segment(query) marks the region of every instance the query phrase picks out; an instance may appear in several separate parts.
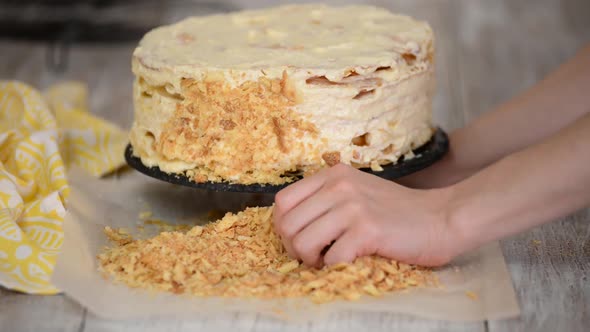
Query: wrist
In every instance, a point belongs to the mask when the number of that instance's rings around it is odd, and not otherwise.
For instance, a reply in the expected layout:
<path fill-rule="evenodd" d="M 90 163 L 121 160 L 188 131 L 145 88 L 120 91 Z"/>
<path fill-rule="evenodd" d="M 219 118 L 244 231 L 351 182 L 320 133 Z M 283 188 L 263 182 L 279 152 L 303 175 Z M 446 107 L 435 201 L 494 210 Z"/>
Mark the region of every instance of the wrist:
<path fill-rule="evenodd" d="M 433 261 L 438 262 L 434 265 L 441 265 L 449 263 L 450 261 L 464 252 L 467 249 L 464 230 L 458 228 L 461 224 L 456 221 L 454 208 L 456 196 L 455 186 L 448 186 L 446 187 L 420 191 L 425 194 L 423 201 L 425 205 L 425 210 L 430 212 L 431 231 L 429 245 L 427 252 L 436 257 Z"/>
<path fill-rule="evenodd" d="M 475 221 L 474 215 L 470 211 L 469 200 L 465 198 L 464 190 L 460 185 L 457 184 L 440 189 L 439 196 L 444 197 L 445 205 L 442 215 L 445 224 L 447 243 L 447 250 L 451 258 L 454 258 L 469 250 L 479 246 L 478 239 L 478 233 L 475 228 Z"/>

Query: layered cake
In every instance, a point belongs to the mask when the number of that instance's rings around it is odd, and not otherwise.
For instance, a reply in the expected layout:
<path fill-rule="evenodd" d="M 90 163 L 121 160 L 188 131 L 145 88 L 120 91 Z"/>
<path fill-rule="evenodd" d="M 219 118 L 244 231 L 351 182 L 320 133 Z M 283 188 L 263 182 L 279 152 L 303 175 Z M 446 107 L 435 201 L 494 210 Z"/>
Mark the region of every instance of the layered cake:
<path fill-rule="evenodd" d="M 322 168 L 341 163 L 380 170 L 383 165 L 392 163 L 428 141 L 432 135 L 432 99 L 434 91 L 433 32 L 427 23 L 371 6 L 330 7 L 322 5 L 290 5 L 267 9 L 189 18 L 175 24 L 154 29 L 145 35 L 133 55 L 135 119 L 130 135 L 133 152 L 147 166 L 157 166 L 164 172 L 187 174 L 198 182 L 215 182 L 279 184 L 292 181 L 295 176 L 310 174 Z"/>

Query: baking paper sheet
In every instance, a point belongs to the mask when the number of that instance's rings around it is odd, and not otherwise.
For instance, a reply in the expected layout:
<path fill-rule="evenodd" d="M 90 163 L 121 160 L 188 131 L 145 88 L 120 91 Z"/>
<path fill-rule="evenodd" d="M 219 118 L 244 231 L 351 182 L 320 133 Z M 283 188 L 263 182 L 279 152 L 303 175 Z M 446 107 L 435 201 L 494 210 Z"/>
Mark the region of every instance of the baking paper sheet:
<path fill-rule="evenodd" d="M 64 225 L 65 241 L 51 281 L 69 296 L 99 316 L 112 319 L 149 318 L 197 318 L 214 315 L 229 315 L 236 312 L 258 313 L 300 322 L 320 319 L 332 313 L 344 311 L 363 311 L 405 313 L 419 317 L 455 321 L 471 321 L 509 318 L 520 314 L 511 280 L 498 243 L 494 243 L 457 259 L 452 265 L 436 271 L 443 286 L 441 289 L 418 289 L 386 295 L 378 298 L 364 297 L 354 302 L 341 301 L 318 305 L 304 299 L 263 300 L 228 298 L 205 298 L 149 292 L 116 284 L 104 279 L 97 271 L 97 255 L 108 242 L 103 232 L 103 226 L 123 227 L 133 232 L 141 223 L 138 216 L 140 212 L 152 211 L 154 218 L 178 223 L 201 224 L 207 222 L 207 213 L 212 210 L 223 211 L 237 211 L 249 206 L 272 204 L 273 196 L 236 193 L 213 193 L 177 186 L 154 180 L 130 170 L 99 181 L 73 169 L 68 175 L 72 190 Z M 144 231 L 135 235 L 143 238 L 149 234 Z"/>

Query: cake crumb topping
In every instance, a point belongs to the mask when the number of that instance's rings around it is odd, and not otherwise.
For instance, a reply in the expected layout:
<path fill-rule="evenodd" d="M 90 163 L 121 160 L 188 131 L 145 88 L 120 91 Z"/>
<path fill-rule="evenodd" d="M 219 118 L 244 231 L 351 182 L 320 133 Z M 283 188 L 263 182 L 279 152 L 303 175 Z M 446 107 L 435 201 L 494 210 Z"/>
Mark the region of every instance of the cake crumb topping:
<path fill-rule="evenodd" d="M 328 266 L 321 269 L 309 268 L 290 258 L 272 227 L 272 207 L 250 208 L 236 214 L 228 213 L 219 221 L 202 226 L 197 226 L 186 232 L 164 232 L 147 240 L 135 240 L 107 227 L 104 231 L 113 242 L 113 246 L 104 250 L 98 257 L 99 269 L 104 275 L 128 286 L 175 293 L 184 293 L 196 296 L 214 296 L 270 299 L 275 298 L 309 297 L 313 302 L 322 303 L 337 300 L 355 300 L 364 295 L 377 296 L 390 292 L 419 287 L 438 286 L 438 280 L 431 270 L 376 256 L 357 258 L 353 263 Z"/>

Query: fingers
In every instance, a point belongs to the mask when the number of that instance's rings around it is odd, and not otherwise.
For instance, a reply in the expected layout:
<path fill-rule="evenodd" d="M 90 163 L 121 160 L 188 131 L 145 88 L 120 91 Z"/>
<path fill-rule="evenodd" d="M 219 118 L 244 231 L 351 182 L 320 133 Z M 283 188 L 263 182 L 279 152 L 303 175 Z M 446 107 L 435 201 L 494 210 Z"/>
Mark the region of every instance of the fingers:
<path fill-rule="evenodd" d="M 309 197 L 283 215 L 282 218 L 276 220 L 275 228 L 284 240 L 291 240 L 303 229 L 312 222 L 326 213 L 334 206 L 336 205 L 337 200 L 332 192 L 322 189 Z"/>
<path fill-rule="evenodd" d="M 323 187 L 327 180 L 330 170 L 334 168 L 328 169 L 324 169 L 312 176 L 303 179 L 295 183 L 280 191 L 275 197 L 275 205 L 273 213 L 273 223 L 277 232 L 281 238 L 286 250 L 291 257 L 298 258 L 292 247 L 291 241 L 295 234 L 313 220 L 329 209 L 329 205 L 322 209 L 318 209 L 318 204 L 313 204 L 309 212 L 305 209 L 298 209 L 298 211 L 306 211 L 306 217 L 301 218 L 297 217 L 297 213 L 293 213 L 286 221 L 283 216 L 287 214 L 301 203 L 315 194 Z"/>
<path fill-rule="evenodd" d="M 297 234 L 292 241 L 292 246 L 296 256 L 302 260 L 304 264 L 319 268 L 323 263 L 322 251 L 334 241 L 342 235 L 351 224 L 351 219 L 347 217 L 341 208 L 336 206 L 315 220 Z"/>
<path fill-rule="evenodd" d="M 274 215 L 276 219 L 280 219 L 284 214 L 296 206 L 301 202 L 319 190 L 324 184 L 326 180 L 327 173 L 330 169 L 324 169 L 314 175 L 298 181 L 288 186 L 277 193 L 275 197 L 275 204 Z"/>
<path fill-rule="evenodd" d="M 323 257 L 323 261 L 325 265 L 331 265 L 339 263 L 349 263 L 358 257 L 375 253 L 375 249 L 377 244 L 370 240 L 373 238 L 359 227 L 350 227 L 342 234 L 330 248 Z"/>
<path fill-rule="evenodd" d="M 350 176 L 351 172 L 361 172 L 347 165 L 342 164 L 338 164 L 330 168 L 326 168 L 311 176 L 298 181 L 281 190 L 275 197 L 275 216 L 280 219 L 283 215 L 303 201 L 318 191 L 328 182 L 332 179 L 344 179 L 349 176 Z"/>
<path fill-rule="evenodd" d="M 279 192 L 275 198 L 275 206 L 273 216 L 273 220 L 276 232 L 280 236 L 287 251 L 291 257 L 301 259 L 306 265 L 320 267 L 323 261 L 322 251 L 325 247 L 341 236 L 354 221 L 360 217 L 362 206 L 358 199 L 364 199 L 359 186 L 358 177 L 360 172 L 348 166 L 342 165 L 337 165 L 329 169 L 325 169 L 313 176 L 300 181 Z M 347 201 L 352 204 L 343 204 Z"/>
<path fill-rule="evenodd" d="M 326 206 L 323 211 L 318 204 L 313 204 L 314 200 L 310 200 L 311 210 L 303 209 L 297 209 L 305 214 L 304 218 L 298 217 L 296 213 L 289 213 L 303 201 L 316 193 L 322 187 L 324 180 L 321 174 L 316 175 L 299 181 L 289 186 L 278 193 L 275 198 L 275 205 L 273 213 L 273 222 L 276 232 L 281 238 L 286 250 L 290 257 L 298 258 L 291 244 L 292 237 L 310 222 L 326 211 L 329 207 Z"/>

